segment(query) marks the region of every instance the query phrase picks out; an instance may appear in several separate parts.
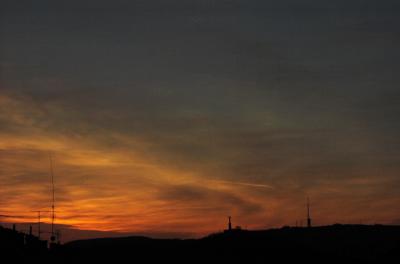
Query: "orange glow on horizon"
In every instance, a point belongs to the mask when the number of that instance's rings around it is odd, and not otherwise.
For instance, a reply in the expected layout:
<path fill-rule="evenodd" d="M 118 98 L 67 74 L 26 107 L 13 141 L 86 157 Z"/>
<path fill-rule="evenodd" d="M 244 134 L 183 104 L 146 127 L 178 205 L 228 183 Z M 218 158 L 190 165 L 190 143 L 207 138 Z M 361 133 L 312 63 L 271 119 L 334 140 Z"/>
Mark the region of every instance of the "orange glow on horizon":
<path fill-rule="evenodd" d="M 2 95 L 0 99 L 1 110 L 0 119 L 7 120 L 10 124 L 10 131 L 0 131 L 0 197 L 3 202 L 0 215 L 25 216 L 21 218 L 3 217 L 0 221 L 10 223 L 34 223 L 38 220 L 35 211 L 50 208 L 51 202 L 51 192 L 48 153 L 53 153 L 55 165 L 56 205 L 56 224 L 66 225 L 74 229 L 138 233 L 151 232 L 163 232 L 190 233 L 198 236 L 224 229 L 226 224 L 226 216 L 230 215 L 234 217 L 235 224 L 254 229 L 291 225 L 305 217 L 305 201 L 306 193 L 312 197 L 312 213 L 318 224 L 329 224 L 342 221 L 357 222 L 364 218 L 364 223 L 387 222 L 397 217 L 397 211 L 381 211 L 371 220 L 368 208 L 361 208 L 356 205 L 365 203 L 370 193 L 369 186 L 383 182 L 378 178 L 359 179 L 356 175 L 348 180 L 344 180 L 333 186 L 326 182 L 319 182 L 318 188 L 302 190 L 294 179 L 283 182 L 278 179 L 261 181 L 247 176 L 239 179 L 224 176 L 224 171 L 215 171 L 211 165 L 198 163 L 192 168 L 177 165 L 164 160 L 163 153 L 155 155 L 147 150 L 156 144 L 142 137 L 107 130 L 97 134 L 89 133 L 61 133 L 63 127 L 58 130 L 47 129 L 50 125 L 42 120 L 47 116 L 45 107 L 39 110 L 33 103 L 24 102 Z M 380 202 L 370 203 L 371 207 L 376 208 L 396 205 L 400 203 L 400 198 L 389 198 Z M 358 200 L 353 199 L 351 204 L 345 204 L 348 195 L 355 192 Z M 274 173 L 291 175 L 290 167 Z M 50 215 L 43 215 L 43 222 L 50 223 Z M 74 124 L 78 128 L 86 125 L 81 121 Z M 64 111 L 61 106 L 56 112 Z"/>

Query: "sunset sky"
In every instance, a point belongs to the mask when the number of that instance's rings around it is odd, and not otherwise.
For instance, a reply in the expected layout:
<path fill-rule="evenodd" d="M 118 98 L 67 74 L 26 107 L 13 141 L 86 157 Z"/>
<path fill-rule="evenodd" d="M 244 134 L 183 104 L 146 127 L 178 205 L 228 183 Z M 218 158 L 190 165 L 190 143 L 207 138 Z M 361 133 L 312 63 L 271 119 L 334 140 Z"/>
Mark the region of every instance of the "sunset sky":
<path fill-rule="evenodd" d="M 317 225 L 337 223 L 400 224 L 400 2 L 396 0 L 86 0 L 75 1 L 32 0 L 2 0 L 0 8 L 0 223 L 36 222 L 36 210 L 48 210 L 51 205 L 49 152 L 54 158 L 57 222 L 73 240 L 100 231 L 156 236 L 197 237 L 225 229 L 228 215 L 233 217 L 233 224 L 252 229 L 268 228 L 305 222 L 307 196 L 311 199 L 313 222 Z"/>

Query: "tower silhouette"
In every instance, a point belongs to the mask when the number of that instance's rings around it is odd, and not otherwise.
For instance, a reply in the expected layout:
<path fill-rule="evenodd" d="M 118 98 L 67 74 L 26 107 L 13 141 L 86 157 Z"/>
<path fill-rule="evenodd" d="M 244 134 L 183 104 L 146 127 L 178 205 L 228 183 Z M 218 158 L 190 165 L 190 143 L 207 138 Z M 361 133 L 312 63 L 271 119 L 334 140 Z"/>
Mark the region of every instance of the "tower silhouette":
<path fill-rule="evenodd" d="M 54 230 L 55 212 L 55 196 L 54 177 L 54 172 L 52 155 L 53 154 L 49 153 L 50 165 L 51 178 L 52 194 L 52 199 L 51 214 L 52 212 L 51 221 L 51 235 L 50 239 L 52 244 L 54 244 L 56 239 L 55 233 Z"/>
<path fill-rule="evenodd" d="M 309 228 L 311 227 L 311 223 L 310 210 L 310 205 L 309 198 L 307 198 L 307 227 Z"/>
<path fill-rule="evenodd" d="M 38 233 L 38 237 L 40 240 L 42 232 L 41 229 L 41 223 L 42 213 L 50 213 L 53 211 L 45 210 L 35 210 L 37 211 L 33 211 L 31 212 L 36 212 L 38 215 L 38 220 L 37 224 L 38 228 L 37 229 Z"/>
<path fill-rule="evenodd" d="M 228 230 L 231 231 L 232 230 L 231 217 L 230 215 L 228 218 L 229 219 L 228 226 Z"/>

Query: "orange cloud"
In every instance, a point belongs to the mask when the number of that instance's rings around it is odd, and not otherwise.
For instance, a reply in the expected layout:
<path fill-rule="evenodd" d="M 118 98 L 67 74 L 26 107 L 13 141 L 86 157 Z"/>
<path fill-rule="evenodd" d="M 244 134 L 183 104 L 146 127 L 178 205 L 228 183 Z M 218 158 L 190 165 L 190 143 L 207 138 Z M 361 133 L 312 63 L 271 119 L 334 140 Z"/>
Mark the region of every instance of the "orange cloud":
<path fill-rule="evenodd" d="M 229 168 L 226 161 L 235 161 L 239 154 L 223 153 L 224 149 L 219 150 L 222 158 L 215 162 L 193 162 L 169 157 L 165 150 L 159 151 L 156 144 L 143 134 L 126 133 L 110 128 L 105 128 L 89 133 L 84 132 L 90 125 L 76 112 L 72 112 L 73 124 L 56 121 L 59 116 L 67 116 L 68 111 L 61 105 L 38 105 L 29 99 L 0 95 L 0 145 L 0 188 L 1 222 L 36 222 L 36 214 L 32 211 L 49 209 L 51 205 L 51 192 L 48 153 L 52 152 L 55 160 L 56 205 L 56 223 L 76 229 L 155 234 L 164 232 L 189 233 L 197 236 L 223 229 L 227 215 L 232 215 L 237 224 L 250 228 L 263 228 L 291 224 L 304 218 L 304 197 L 311 195 L 313 203 L 313 214 L 320 225 L 335 222 L 347 213 L 354 212 L 346 221 L 366 220 L 387 222 L 399 216 L 395 210 L 379 212 L 374 219 L 366 218 L 368 211 L 356 207 L 368 203 L 371 210 L 395 205 L 400 201 L 392 196 L 384 199 L 379 203 L 370 203 L 370 195 L 393 182 L 392 178 L 357 177 L 353 175 L 346 181 L 315 181 L 311 187 L 303 186 L 303 180 L 298 180 L 293 176 L 301 172 L 307 176 L 307 170 L 301 167 L 310 162 L 307 158 L 291 162 L 270 171 L 270 179 L 261 179 L 256 177 L 259 171 L 253 170 L 251 175 L 229 175 Z M 50 222 L 50 215 L 43 214 L 43 222 Z M 255 144 L 252 139 L 239 144 Z M 353 203 L 346 204 L 346 199 L 353 199 Z M 290 140 L 296 138 L 290 133 Z"/>

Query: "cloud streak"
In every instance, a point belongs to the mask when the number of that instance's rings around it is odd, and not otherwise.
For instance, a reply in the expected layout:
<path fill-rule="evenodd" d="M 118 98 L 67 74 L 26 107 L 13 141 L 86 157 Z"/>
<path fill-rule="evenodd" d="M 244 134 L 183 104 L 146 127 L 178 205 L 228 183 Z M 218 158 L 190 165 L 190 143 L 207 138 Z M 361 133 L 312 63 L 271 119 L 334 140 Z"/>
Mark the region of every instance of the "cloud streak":
<path fill-rule="evenodd" d="M 394 69 L 399 68 L 399 7 L 396 1 L 291 1 L 157 1 L 100 1 L 72 2 L 66 5 L 45 0 L 22 9 L 14 0 L 1 6 L 0 85 L 0 206 L 2 215 L 24 215 L 31 211 L 50 207 L 48 151 L 54 153 L 56 174 L 57 221 L 71 229 L 137 233 L 166 233 L 199 235 L 225 228 L 225 216 L 232 215 L 239 225 L 251 228 L 282 226 L 304 218 L 304 199 L 309 195 L 312 199 L 316 224 L 333 223 L 343 220 L 390 223 L 400 217 L 396 206 L 399 201 L 399 124 L 396 119 L 400 115 L 398 86 L 400 80 Z M 28 219 L 10 219 L 20 223 Z"/>

